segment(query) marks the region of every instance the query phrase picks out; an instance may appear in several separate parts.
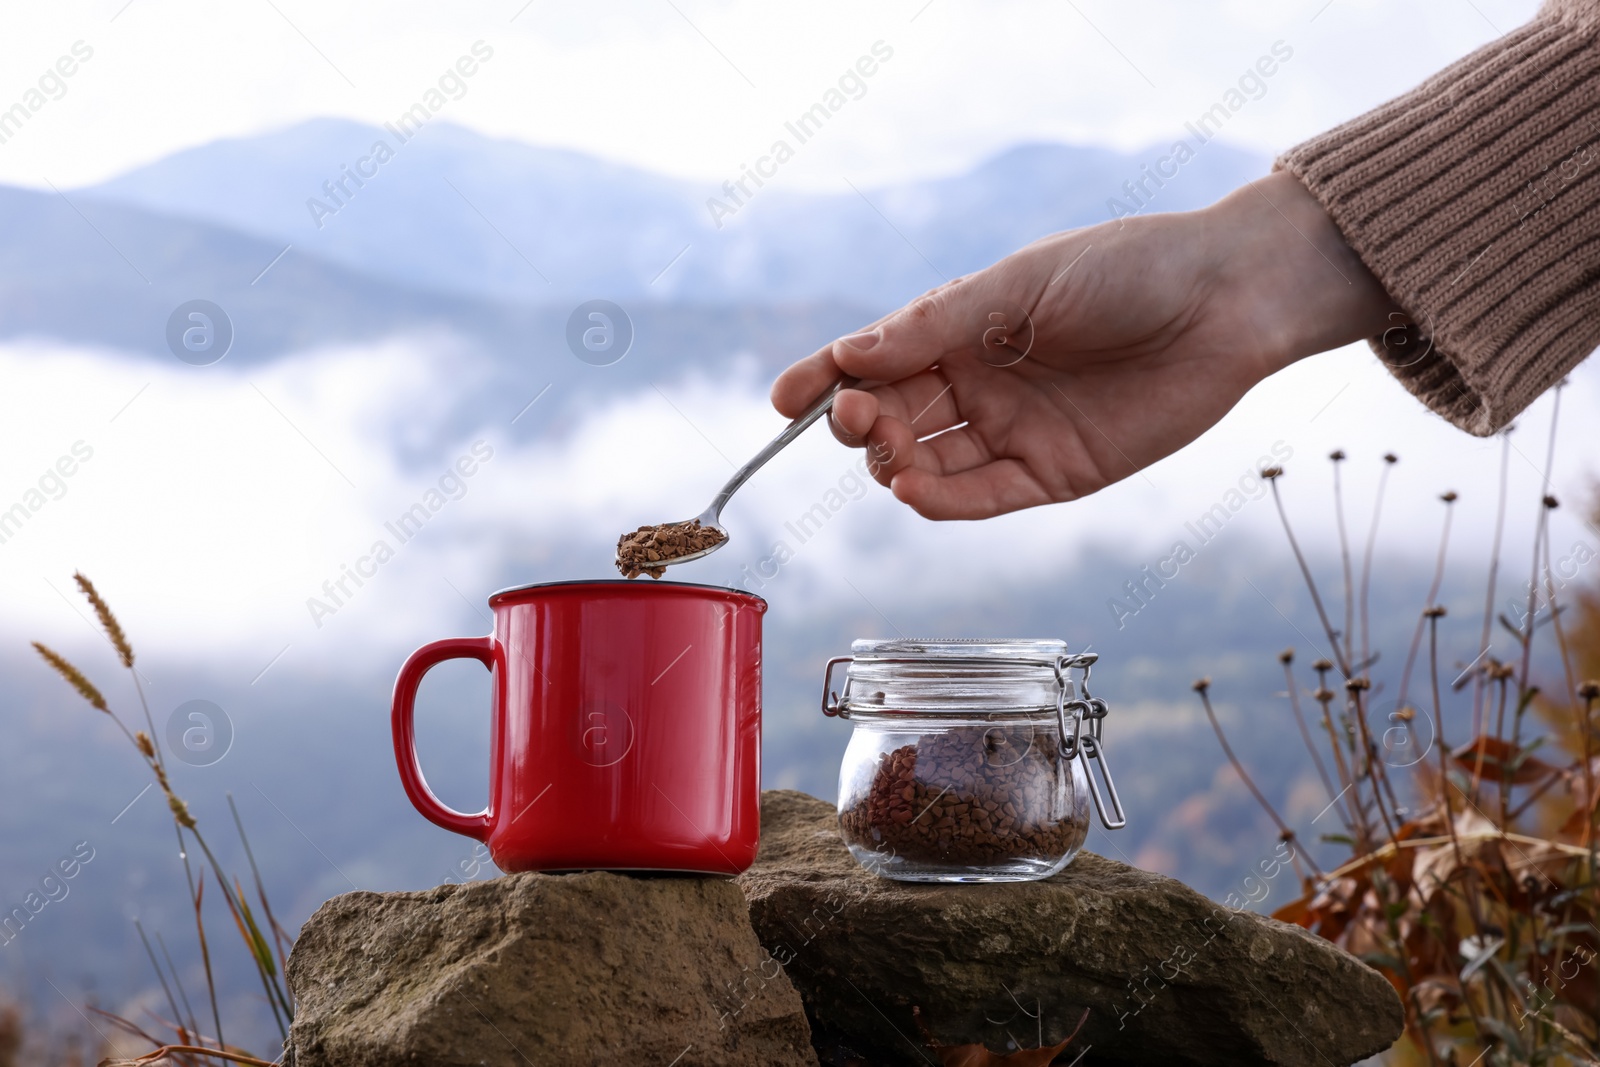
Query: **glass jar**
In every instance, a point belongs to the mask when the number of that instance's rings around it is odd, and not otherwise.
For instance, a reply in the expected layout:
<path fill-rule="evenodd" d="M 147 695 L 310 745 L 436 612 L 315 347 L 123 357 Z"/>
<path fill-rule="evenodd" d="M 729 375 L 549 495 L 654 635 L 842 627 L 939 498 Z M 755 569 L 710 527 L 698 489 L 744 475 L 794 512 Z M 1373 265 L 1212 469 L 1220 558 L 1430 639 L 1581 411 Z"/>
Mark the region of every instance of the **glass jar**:
<path fill-rule="evenodd" d="M 1041 879 L 1061 871 L 1081 849 L 1087 834 L 1091 801 L 1109 830 L 1126 823 L 1105 758 L 1101 731 L 1107 705 L 1087 692 L 1089 668 L 1099 658 L 1093 653 L 1071 654 L 1060 640 L 855 640 L 851 656 L 831 658 L 825 671 L 822 708 L 827 715 L 850 719 L 855 726 L 841 768 L 838 804 L 840 833 L 855 859 L 872 872 L 895 880 L 919 882 L 999 882 Z M 1104 799 L 1088 762 L 1098 762 L 1107 787 Z M 834 690 L 834 668 L 848 663 L 841 688 Z M 1069 675 L 1081 669 L 1081 684 Z"/>

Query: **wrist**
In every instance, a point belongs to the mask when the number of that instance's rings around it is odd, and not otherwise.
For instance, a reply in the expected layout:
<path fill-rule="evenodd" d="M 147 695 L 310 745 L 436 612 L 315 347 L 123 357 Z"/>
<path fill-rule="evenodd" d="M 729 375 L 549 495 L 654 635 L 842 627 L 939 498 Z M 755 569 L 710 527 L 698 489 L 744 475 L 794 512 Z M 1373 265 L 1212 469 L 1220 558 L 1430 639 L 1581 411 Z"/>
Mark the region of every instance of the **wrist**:
<path fill-rule="evenodd" d="M 1280 171 L 1238 189 L 1204 211 L 1214 250 L 1213 271 L 1218 297 L 1237 307 L 1244 320 L 1240 325 L 1256 340 L 1255 355 L 1263 378 L 1307 356 L 1379 335 L 1399 321 L 1390 317 L 1399 308 L 1353 250 L 1316 198 L 1291 173 Z"/>

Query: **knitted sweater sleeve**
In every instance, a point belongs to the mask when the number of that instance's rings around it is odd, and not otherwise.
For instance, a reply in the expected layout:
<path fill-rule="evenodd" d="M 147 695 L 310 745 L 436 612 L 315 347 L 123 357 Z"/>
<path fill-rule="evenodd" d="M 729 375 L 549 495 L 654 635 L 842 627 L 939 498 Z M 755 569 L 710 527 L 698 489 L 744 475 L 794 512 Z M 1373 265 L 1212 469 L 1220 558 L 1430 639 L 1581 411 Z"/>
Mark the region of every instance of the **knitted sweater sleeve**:
<path fill-rule="evenodd" d="M 1600 344 L 1600 0 L 1548 0 L 1533 21 L 1443 70 L 1409 93 L 1289 150 L 1276 163 L 1300 179 L 1324 207 L 1354 250 L 1411 319 L 1369 342 L 1399 380 L 1436 412 L 1469 433 L 1484 436 L 1498 431 Z"/>

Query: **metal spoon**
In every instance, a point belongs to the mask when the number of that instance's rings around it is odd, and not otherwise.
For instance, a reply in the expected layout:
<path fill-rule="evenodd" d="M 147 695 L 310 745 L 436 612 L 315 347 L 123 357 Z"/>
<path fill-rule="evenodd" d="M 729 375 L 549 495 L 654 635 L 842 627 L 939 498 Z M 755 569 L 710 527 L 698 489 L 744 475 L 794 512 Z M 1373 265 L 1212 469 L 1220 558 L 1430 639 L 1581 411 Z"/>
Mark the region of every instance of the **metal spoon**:
<path fill-rule="evenodd" d="M 660 560 L 656 565 L 665 566 L 677 565 L 702 558 L 728 544 L 731 536 L 720 522 L 721 512 L 734 493 L 757 471 L 828 411 L 840 390 L 854 387 L 861 380 L 848 376 L 843 376 L 819 395 L 809 408 L 794 420 L 754 457 L 738 469 L 721 489 L 707 509 L 693 520 L 722 534 L 723 539 L 710 547 L 671 559 Z"/>

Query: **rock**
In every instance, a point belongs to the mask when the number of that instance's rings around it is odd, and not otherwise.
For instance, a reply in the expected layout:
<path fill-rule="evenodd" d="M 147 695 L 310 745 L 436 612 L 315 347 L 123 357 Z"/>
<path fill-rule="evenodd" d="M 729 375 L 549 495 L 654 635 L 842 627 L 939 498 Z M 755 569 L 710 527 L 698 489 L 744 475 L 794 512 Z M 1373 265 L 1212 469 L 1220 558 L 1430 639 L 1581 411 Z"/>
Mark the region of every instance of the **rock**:
<path fill-rule="evenodd" d="M 777 964 L 757 944 L 740 891 L 731 881 L 711 878 L 626 876 L 593 872 L 560 876 L 524 874 L 412 893 L 351 893 L 329 900 L 304 925 L 288 963 L 289 982 L 299 1004 L 290 1039 L 294 1067 L 425 1067 L 672 1064 L 676 1067 L 747 1064 L 816 1067 L 801 1001 Z"/>
<path fill-rule="evenodd" d="M 824 1064 L 854 1053 L 878 1065 L 930 1063 L 913 1007 L 941 1045 L 982 1042 L 996 1052 L 1060 1042 L 1089 1007 L 1088 1023 L 1061 1061 L 1090 1049 L 1083 1064 L 1240 1065 L 1261 1064 L 1313 1067 L 1350 1064 L 1389 1047 L 1401 1034 L 1404 1018 L 1397 994 L 1380 974 L 1303 929 L 1216 904 L 1178 882 L 1085 852 L 1053 879 L 1028 883 L 949 885 L 903 884 L 876 877 L 855 864 L 837 833 L 834 806 L 801 793 L 771 790 L 763 795 L 760 851 L 756 864 L 740 878 L 760 941 L 800 988 Z"/>

